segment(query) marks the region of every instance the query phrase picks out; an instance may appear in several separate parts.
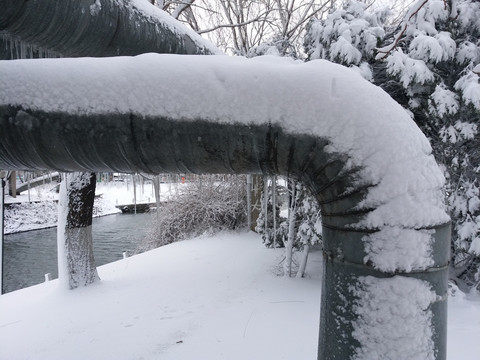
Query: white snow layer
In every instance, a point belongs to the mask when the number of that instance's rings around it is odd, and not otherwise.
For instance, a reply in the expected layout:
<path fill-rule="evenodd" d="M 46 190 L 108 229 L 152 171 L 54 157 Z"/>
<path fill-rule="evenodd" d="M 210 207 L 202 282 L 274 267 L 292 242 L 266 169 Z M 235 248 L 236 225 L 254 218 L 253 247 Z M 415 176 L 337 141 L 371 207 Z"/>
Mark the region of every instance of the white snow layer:
<path fill-rule="evenodd" d="M 431 246 L 433 230 L 425 230 L 401 229 L 397 227 L 386 227 L 379 231 L 364 238 L 366 255 L 364 261 L 370 261 L 384 270 L 393 272 L 397 269 L 403 269 L 408 272 L 416 268 L 421 268 L 427 266 L 432 266 L 434 263 L 431 257 Z"/>
<path fill-rule="evenodd" d="M 251 232 L 247 234 L 221 234 L 211 238 L 204 238 L 174 243 L 140 255 L 99 267 L 100 283 L 73 291 L 63 291 L 56 280 L 0 296 L 0 358 L 11 360 L 39 359 L 58 360 L 111 359 L 180 360 L 311 360 L 316 358 L 320 312 L 320 279 L 322 256 L 320 251 L 310 253 L 308 269 L 310 276 L 300 279 L 290 279 L 274 276 L 271 270 L 278 265 L 283 253 L 264 248 L 260 236 Z M 453 360 L 477 360 L 480 350 L 480 303 L 457 290 L 449 297 L 447 358 Z M 399 303 L 403 298 L 395 282 L 387 282 L 375 294 L 375 305 L 380 295 L 389 298 L 399 293 L 388 311 L 388 302 L 382 305 L 382 314 L 394 314 L 390 327 L 414 326 L 407 334 L 416 335 L 412 342 L 416 344 L 424 340 L 418 323 L 405 324 L 399 312 L 406 307 L 409 311 L 403 317 L 414 320 L 416 312 L 420 321 L 427 323 L 429 315 L 415 310 L 411 313 L 408 304 Z M 356 334 L 374 339 L 375 312 L 361 316 L 369 334 Z M 432 299 L 426 285 L 406 282 L 401 289 L 418 289 L 428 299 Z M 390 330 L 387 323 L 376 324 L 381 331 Z M 369 303 L 363 302 L 357 304 L 364 312 Z M 366 353 L 366 347 L 357 353 L 357 358 Z M 386 349 L 382 341 L 378 345 L 381 350 Z M 426 355 L 431 347 L 427 341 Z"/>
<path fill-rule="evenodd" d="M 306 63 L 289 59 L 266 56 L 249 59 L 238 57 L 216 56 L 192 56 L 146 54 L 135 57 L 18 60 L 0 61 L 0 105 L 18 105 L 29 109 L 78 114 L 109 113 L 132 113 L 148 116 L 163 116 L 184 121 L 203 119 L 214 123 L 277 124 L 288 132 L 306 134 L 327 138 L 332 142 L 326 151 L 349 154 L 350 165 L 362 167 L 361 182 L 379 184 L 370 190 L 368 196 L 359 206 L 376 208 L 358 226 L 371 228 L 392 227 L 398 229 L 395 244 L 405 248 L 402 239 L 410 237 L 411 230 L 403 232 L 403 228 L 419 228 L 437 225 L 449 220 L 444 208 L 441 190 L 444 178 L 431 153 L 430 144 L 402 107 L 379 88 L 371 84 L 354 71 L 324 60 L 317 60 Z M 423 258 L 417 257 L 410 262 L 399 250 L 394 262 L 403 270 L 427 267 L 432 262 L 427 250 Z M 418 236 L 420 248 L 430 247 L 430 237 Z M 377 255 L 381 258 L 384 249 L 390 256 L 396 252 L 375 245 Z M 393 265 L 374 262 L 375 267 L 383 270 L 390 269 Z"/>
<path fill-rule="evenodd" d="M 428 283 L 418 279 L 409 278 L 398 276 L 392 278 L 382 279 L 369 276 L 360 278 L 358 287 L 352 291 L 360 298 L 354 309 L 359 316 L 354 325 L 353 337 L 362 344 L 352 360 L 435 360 L 431 326 L 432 314 L 429 306 L 437 299 L 437 295 L 430 288 Z"/>

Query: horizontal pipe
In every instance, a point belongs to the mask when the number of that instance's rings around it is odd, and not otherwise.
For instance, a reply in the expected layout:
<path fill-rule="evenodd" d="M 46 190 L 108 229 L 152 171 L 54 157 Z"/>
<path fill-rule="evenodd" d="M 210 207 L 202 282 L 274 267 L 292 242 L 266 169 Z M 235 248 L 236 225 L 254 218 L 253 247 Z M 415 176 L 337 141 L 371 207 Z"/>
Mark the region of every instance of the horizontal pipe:
<path fill-rule="evenodd" d="M 86 57 L 131 56 L 149 52 L 186 54 L 218 54 L 219 50 L 212 44 L 181 24 L 166 13 L 144 0 L 0 0 L 0 59 L 44 57 Z"/>
<path fill-rule="evenodd" d="M 322 61 L 307 64 L 277 59 L 245 59 L 222 57 L 188 57 L 150 55 L 133 58 L 103 59 L 20 60 L 0 62 L 0 169 L 53 169 L 61 171 L 109 171 L 159 173 L 165 172 L 278 174 L 294 178 L 309 188 L 321 205 L 325 263 L 320 330 L 319 360 L 369 358 L 370 346 L 393 340 L 390 347 L 379 349 L 382 358 L 402 359 L 387 352 L 405 346 L 430 358 L 442 360 L 446 357 L 446 301 L 448 252 L 450 239 L 449 222 L 440 201 L 442 183 L 426 139 L 399 105 L 381 91 L 348 70 Z M 405 320 L 418 327 L 425 341 L 415 342 L 416 336 L 406 327 L 393 334 L 376 334 L 375 327 L 389 321 L 391 315 L 399 322 Z M 397 302 L 421 318 L 420 326 L 414 324 L 415 317 L 403 318 L 390 306 Z M 367 311 L 370 299 L 386 317 L 375 323 L 374 311 Z M 397 291 L 392 299 L 384 289 Z"/>

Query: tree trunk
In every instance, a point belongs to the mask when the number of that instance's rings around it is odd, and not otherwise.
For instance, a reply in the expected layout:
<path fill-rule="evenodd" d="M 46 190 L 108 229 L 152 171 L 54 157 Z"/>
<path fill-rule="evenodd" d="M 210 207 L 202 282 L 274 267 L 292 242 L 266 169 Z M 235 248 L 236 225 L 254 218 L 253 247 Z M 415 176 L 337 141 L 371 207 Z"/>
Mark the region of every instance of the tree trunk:
<path fill-rule="evenodd" d="M 253 180 L 252 182 L 253 186 L 252 193 L 252 210 L 251 217 L 252 225 L 250 230 L 255 231 L 256 224 L 261 212 L 261 201 L 263 186 L 263 175 L 252 175 Z"/>
<path fill-rule="evenodd" d="M 267 234 L 268 222 L 268 203 L 269 199 L 268 188 L 268 178 L 266 175 L 264 178 L 264 188 L 263 192 L 264 200 L 263 208 L 264 214 L 264 231 L 263 229 L 264 234 Z"/>
<path fill-rule="evenodd" d="M 295 233 L 295 228 L 296 206 L 296 187 L 295 183 L 291 180 L 291 200 L 289 210 L 289 221 L 288 234 L 287 241 L 285 245 L 285 252 L 284 275 L 286 278 L 291 276 L 293 253 L 293 248 Z"/>
<path fill-rule="evenodd" d="M 59 198 L 59 210 L 57 236 L 58 246 L 59 280 L 72 289 L 74 289 L 80 286 L 85 286 L 99 280 L 98 274 L 96 269 L 93 251 L 92 226 L 92 220 L 93 206 L 95 194 L 96 178 L 95 173 L 67 173 L 61 183 L 61 188 Z"/>
<path fill-rule="evenodd" d="M 301 278 L 304 276 L 306 268 L 308 258 L 309 250 L 309 246 L 308 244 L 304 244 L 303 250 L 302 253 L 302 257 L 300 263 L 299 268 L 296 275 L 297 278 Z"/>

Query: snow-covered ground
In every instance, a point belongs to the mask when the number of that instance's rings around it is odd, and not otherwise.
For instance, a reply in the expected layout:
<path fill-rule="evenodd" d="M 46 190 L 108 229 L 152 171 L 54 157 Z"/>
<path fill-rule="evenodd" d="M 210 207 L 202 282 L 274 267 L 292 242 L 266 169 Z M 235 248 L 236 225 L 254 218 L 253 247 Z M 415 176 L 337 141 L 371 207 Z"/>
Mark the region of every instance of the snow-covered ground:
<path fill-rule="evenodd" d="M 0 359 L 18 360 L 23 359 L 159 359 L 172 360 L 176 359 L 241 360 L 251 359 L 274 360 L 310 360 L 316 358 L 318 330 L 321 269 L 321 254 L 313 251 L 307 270 L 310 276 L 303 279 L 288 279 L 274 275 L 284 251 L 264 248 L 259 236 L 253 233 L 224 233 L 210 238 L 199 238 L 173 244 L 123 260 L 100 267 L 99 272 L 102 281 L 92 286 L 71 291 L 60 289 L 54 281 L 6 294 L 0 297 Z M 450 360 L 478 360 L 480 355 L 480 300 L 456 292 L 456 296 L 450 298 L 448 320 L 448 354 Z"/>

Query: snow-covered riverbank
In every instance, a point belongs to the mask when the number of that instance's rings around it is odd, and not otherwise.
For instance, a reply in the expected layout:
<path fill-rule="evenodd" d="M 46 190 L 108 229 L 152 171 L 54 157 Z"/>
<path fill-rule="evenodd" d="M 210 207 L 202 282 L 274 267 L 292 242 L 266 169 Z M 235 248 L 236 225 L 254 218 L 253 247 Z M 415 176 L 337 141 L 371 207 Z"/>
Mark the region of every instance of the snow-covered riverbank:
<path fill-rule="evenodd" d="M 55 184 L 46 184 L 30 190 L 30 196 L 26 190 L 14 198 L 7 195 L 4 202 L 9 206 L 5 209 L 5 234 L 15 233 L 53 227 L 57 225 L 57 201 L 58 197 Z M 121 212 L 115 205 L 130 204 L 134 204 L 134 190 L 131 180 L 128 182 L 101 182 L 97 183 L 94 210 L 94 217 L 114 214 Z M 137 184 L 136 189 L 136 200 L 138 204 L 155 202 L 155 197 L 152 185 L 149 183 L 142 186 Z M 162 183 L 160 194 L 162 201 L 169 199 L 186 184 L 176 183 Z"/>
<path fill-rule="evenodd" d="M 191 360 L 195 359 L 230 360 L 260 359 L 265 360 L 310 360 L 316 358 L 318 330 L 321 270 L 321 256 L 319 252 L 312 253 L 308 270 L 310 276 L 304 279 L 286 279 L 273 274 L 284 251 L 264 248 L 257 234 L 224 234 L 210 238 L 199 238 L 169 245 L 158 249 L 100 267 L 99 271 L 102 281 L 96 285 L 71 291 L 59 289 L 54 281 L 0 296 L 0 358 L 13 360 L 28 359 L 137 359 Z M 450 360 L 477 360 L 480 353 L 480 301 L 467 298 L 464 294 L 457 292 L 456 296 L 450 299 L 448 319 L 448 354 Z"/>

